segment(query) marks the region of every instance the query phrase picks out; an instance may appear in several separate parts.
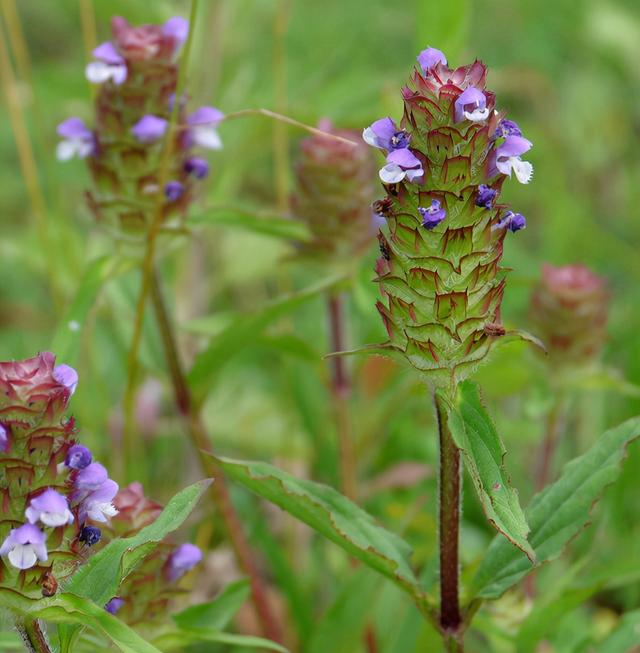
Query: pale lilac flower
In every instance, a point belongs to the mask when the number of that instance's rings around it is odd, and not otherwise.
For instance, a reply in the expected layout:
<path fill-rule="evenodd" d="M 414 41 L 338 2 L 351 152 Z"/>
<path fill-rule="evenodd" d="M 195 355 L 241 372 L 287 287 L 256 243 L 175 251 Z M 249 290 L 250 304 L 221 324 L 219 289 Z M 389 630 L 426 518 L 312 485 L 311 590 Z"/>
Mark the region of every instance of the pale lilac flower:
<path fill-rule="evenodd" d="M 494 133 L 494 138 L 505 138 L 509 136 L 522 136 L 522 132 L 516 122 L 506 119 L 502 119 L 498 124 Z"/>
<path fill-rule="evenodd" d="M 111 614 L 114 615 L 121 609 L 125 602 L 123 598 L 117 597 L 113 597 L 105 606 L 105 610 Z"/>
<path fill-rule="evenodd" d="M 195 544 L 185 543 L 176 548 L 171 554 L 167 561 L 165 571 L 170 582 L 175 582 L 178 580 L 202 560 L 202 552 Z"/>
<path fill-rule="evenodd" d="M 0 547 L 0 556 L 8 555 L 9 561 L 13 567 L 20 569 L 27 569 L 33 567 L 36 563 L 38 559 L 42 562 L 46 562 L 48 557 L 45 543 L 46 535 L 37 526 L 27 523 L 17 528 L 12 529 Z"/>
<path fill-rule="evenodd" d="M 443 52 L 435 48 L 429 47 L 418 54 L 417 60 L 424 72 L 426 72 L 440 63 L 446 66 L 447 64 L 447 60 Z"/>
<path fill-rule="evenodd" d="M 140 143 L 152 143 L 162 138 L 168 127 L 168 121 L 153 115 L 148 114 L 141 117 L 131 129 L 133 135 Z"/>
<path fill-rule="evenodd" d="M 410 136 L 405 130 L 399 130 L 395 123 L 389 117 L 385 117 L 376 121 L 364 130 L 362 136 L 364 141 L 371 146 L 386 150 L 390 152 L 397 149 L 406 149 L 410 141 Z"/>
<path fill-rule="evenodd" d="M 189 138 L 192 144 L 208 149 L 222 149 L 222 142 L 216 128 L 225 115 L 218 109 L 209 106 L 205 106 L 198 109 L 188 116 L 187 121 L 189 125 Z"/>
<path fill-rule="evenodd" d="M 456 123 L 461 121 L 465 118 L 473 122 L 485 121 L 489 115 L 489 109 L 486 105 L 486 97 L 484 93 L 473 86 L 470 86 L 462 92 L 455 102 L 454 118 Z"/>
<path fill-rule="evenodd" d="M 73 395 L 76 389 L 78 381 L 78 375 L 75 369 L 65 364 L 60 364 L 55 367 L 52 374 L 55 381 L 66 387 L 69 391 L 70 395 Z"/>
<path fill-rule="evenodd" d="M 30 524 L 34 524 L 39 521 L 44 525 L 53 528 L 72 523 L 74 519 L 73 515 L 69 509 L 67 499 L 62 495 L 51 488 L 47 488 L 44 492 L 31 499 L 30 503 L 25 512 L 25 515 Z"/>
<path fill-rule="evenodd" d="M 9 441 L 8 434 L 7 430 L 4 425 L 0 424 L 0 453 L 6 453 L 9 449 Z"/>
<path fill-rule="evenodd" d="M 65 458 L 65 464 L 68 468 L 79 470 L 84 469 L 90 465 L 92 461 L 92 455 L 90 450 L 82 445 L 76 444 L 69 448 Z"/>
<path fill-rule="evenodd" d="M 125 82 L 127 78 L 127 66 L 123 57 L 119 54 L 114 46 L 111 42 L 105 42 L 94 49 L 92 54 L 98 60 L 89 63 L 86 67 L 86 78 L 93 83 L 100 84 L 112 79 L 114 84 L 119 85 Z"/>
<path fill-rule="evenodd" d="M 205 159 L 197 157 L 192 157 L 187 159 L 184 165 L 184 169 L 186 173 L 192 175 L 198 179 L 203 179 L 209 174 L 209 163 Z"/>
<path fill-rule="evenodd" d="M 406 177 L 410 182 L 424 174 L 420 160 L 408 149 L 405 148 L 391 151 L 386 158 L 387 163 L 379 172 L 379 176 L 382 181 L 387 184 L 397 183 L 401 181 Z"/>
<path fill-rule="evenodd" d="M 475 200 L 475 206 L 482 207 L 488 209 L 492 208 L 493 203 L 498 191 L 484 184 L 479 184 L 478 189 Z"/>
<path fill-rule="evenodd" d="M 108 480 L 108 473 L 104 466 L 99 463 L 92 463 L 87 466 L 79 470 L 74 481 L 75 491 L 73 501 L 84 494 L 91 492 L 99 488 L 104 482 Z"/>
<path fill-rule="evenodd" d="M 385 217 L 382 214 L 372 210 L 371 221 L 371 226 L 373 233 L 376 233 L 377 231 L 385 226 L 387 222 Z"/>
<path fill-rule="evenodd" d="M 532 148 L 532 143 L 523 137 L 515 136 L 508 136 L 502 144 L 495 150 L 494 157 L 494 167 L 503 174 L 510 176 L 513 170 L 519 182 L 525 184 L 529 183 L 533 175 L 533 167 L 531 163 L 521 160 L 520 156 Z"/>
<path fill-rule="evenodd" d="M 101 529 L 97 527 L 89 525 L 85 525 L 81 530 L 78 538 L 80 542 L 90 547 L 96 544 L 100 541 L 101 537 Z"/>
<path fill-rule="evenodd" d="M 514 233 L 522 229 L 526 228 L 526 219 L 522 214 L 511 211 L 508 211 L 501 220 L 492 227 L 492 230 L 495 230 L 507 228 Z"/>
<path fill-rule="evenodd" d="M 184 192 L 184 185 L 177 181 L 170 181 L 165 186 L 165 195 L 169 201 L 173 202 L 178 200 L 182 196 Z"/>
<path fill-rule="evenodd" d="M 183 18 L 178 16 L 174 16 L 165 22 L 162 30 L 164 35 L 170 38 L 172 38 L 175 44 L 174 48 L 174 52 L 180 48 L 187 39 L 189 31 L 189 22 Z"/>
<path fill-rule="evenodd" d="M 65 161 L 69 160 L 75 156 L 82 159 L 87 157 L 93 154 L 95 150 L 95 138 L 93 133 L 84 123 L 80 118 L 73 117 L 64 121 L 58 125 L 57 130 L 58 135 L 63 139 L 58 144 L 56 150 L 56 158 L 61 161 Z"/>
<path fill-rule="evenodd" d="M 118 491 L 119 487 L 117 483 L 111 479 L 107 479 L 97 489 L 93 491 L 84 498 L 79 506 L 78 517 L 80 523 L 82 523 L 88 518 L 94 521 L 103 522 L 107 522 L 109 518 L 119 513 L 112 502 Z"/>
<path fill-rule="evenodd" d="M 418 207 L 418 210 L 423 219 L 422 225 L 428 230 L 435 228 L 439 224 L 446 218 L 446 210 L 442 208 L 439 200 L 433 199 L 430 206 L 426 208 Z"/>

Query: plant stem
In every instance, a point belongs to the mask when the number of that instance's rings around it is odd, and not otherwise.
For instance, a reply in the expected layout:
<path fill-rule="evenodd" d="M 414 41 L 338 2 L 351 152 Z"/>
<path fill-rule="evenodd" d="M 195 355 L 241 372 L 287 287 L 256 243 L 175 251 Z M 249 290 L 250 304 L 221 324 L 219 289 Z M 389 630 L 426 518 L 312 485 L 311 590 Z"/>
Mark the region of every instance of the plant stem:
<path fill-rule="evenodd" d="M 550 410 L 546 422 L 545 434 L 538 453 L 535 480 L 535 486 L 537 492 L 543 489 L 550 480 L 550 474 L 553 461 L 564 416 L 564 401 L 562 397 L 558 396 Z"/>
<path fill-rule="evenodd" d="M 349 400 L 351 392 L 351 386 L 348 372 L 344 358 L 340 356 L 336 356 L 331 359 L 332 371 L 331 388 L 338 440 L 339 454 L 339 462 L 342 491 L 348 498 L 355 500 L 357 492 L 356 485 L 356 467 L 352 443 L 352 432 L 349 413 Z M 333 352 L 344 351 L 346 347 L 346 328 L 344 310 L 344 296 L 336 292 L 331 292 L 327 298 L 330 332 L 330 344 Z"/>
<path fill-rule="evenodd" d="M 459 559 L 458 555 L 459 541 L 460 511 L 460 453 L 454 442 L 448 423 L 448 412 L 445 399 L 436 392 L 435 399 L 439 431 L 440 455 L 439 498 L 439 537 L 440 559 L 440 625 L 447 651 L 463 651 L 462 639 L 463 635 L 463 626 L 459 604 Z"/>
<path fill-rule="evenodd" d="M 240 568 L 250 579 L 253 602 L 265 636 L 276 642 L 282 643 L 282 635 L 278 622 L 272 613 L 254 555 L 244 533 L 242 524 L 235 510 L 222 472 L 212 456 L 212 449 L 206 429 L 199 410 L 195 406 L 185 376 L 169 314 L 162 293 L 158 272 L 155 269 L 151 279 L 150 293 L 158 326 L 161 336 L 173 387 L 176 405 L 185 425 L 205 475 L 216 479 L 210 487 L 211 497 L 219 511 Z"/>
<path fill-rule="evenodd" d="M 16 621 L 15 626 L 29 653 L 52 653 L 52 650 L 43 631 L 39 621 L 35 620 L 24 620 L 22 621 Z"/>

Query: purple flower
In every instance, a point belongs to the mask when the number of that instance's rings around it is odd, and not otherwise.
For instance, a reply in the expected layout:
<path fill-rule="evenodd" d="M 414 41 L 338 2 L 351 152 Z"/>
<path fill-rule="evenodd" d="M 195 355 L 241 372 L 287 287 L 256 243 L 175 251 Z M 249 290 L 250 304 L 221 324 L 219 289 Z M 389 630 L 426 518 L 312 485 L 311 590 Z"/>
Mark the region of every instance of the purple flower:
<path fill-rule="evenodd" d="M 79 522 L 83 523 L 88 518 L 94 521 L 103 522 L 107 522 L 109 518 L 119 513 L 112 502 L 118 491 L 119 487 L 117 483 L 111 479 L 107 479 L 96 489 L 87 495 L 82 501 L 79 507 L 78 516 Z"/>
<path fill-rule="evenodd" d="M 73 395 L 77 386 L 78 380 L 78 375 L 75 369 L 65 364 L 60 364 L 54 368 L 52 375 L 55 380 L 69 390 L 70 395 Z"/>
<path fill-rule="evenodd" d="M 178 200 L 182 196 L 184 192 L 184 185 L 177 181 L 172 181 L 167 183 L 165 187 L 165 195 L 169 201 L 173 202 Z"/>
<path fill-rule="evenodd" d="M 123 598 L 117 597 L 113 597 L 105 606 L 105 610 L 113 615 L 114 615 L 121 609 L 125 602 Z"/>
<path fill-rule="evenodd" d="M 508 228 L 512 232 L 516 232 L 522 229 L 526 228 L 526 219 L 522 214 L 511 211 L 508 211 L 501 220 L 492 227 L 493 230 Z"/>
<path fill-rule="evenodd" d="M 440 63 L 445 66 L 447 65 L 447 60 L 443 52 L 435 48 L 427 47 L 425 50 L 421 51 L 417 58 L 419 64 L 425 73 L 426 72 Z"/>
<path fill-rule="evenodd" d="M 394 150 L 407 148 L 410 141 L 410 136 L 405 130 L 399 130 L 394 122 L 388 117 L 376 121 L 370 126 L 363 130 L 363 140 L 368 144 L 381 149 L 384 149 L 390 152 Z"/>
<path fill-rule="evenodd" d="M 167 120 L 158 117 L 153 115 L 145 115 L 132 127 L 131 132 L 138 141 L 142 143 L 152 143 L 162 138 L 167 130 L 168 124 Z"/>
<path fill-rule="evenodd" d="M 73 117 L 64 121 L 58 125 L 57 130 L 58 135 L 64 139 L 57 145 L 56 152 L 56 158 L 61 161 L 66 161 L 76 156 L 82 159 L 93 154 L 95 150 L 95 138 L 93 133 L 84 123 L 80 118 Z"/>
<path fill-rule="evenodd" d="M 202 560 L 202 551 L 196 546 L 189 543 L 185 543 L 176 548 L 171 554 L 167 561 L 165 571 L 170 582 L 175 582 Z"/>
<path fill-rule="evenodd" d="M 127 66 L 123 57 L 119 54 L 114 46 L 111 42 L 105 42 L 94 49 L 92 54 L 98 60 L 89 63 L 86 67 L 86 78 L 93 83 L 100 84 L 112 79 L 114 84 L 119 85 L 123 83 L 127 78 Z"/>
<path fill-rule="evenodd" d="M 217 132 L 216 128 L 224 117 L 224 113 L 213 107 L 205 106 L 198 109 L 188 116 L 187 121 L 190 127 L 188 132 L 191 143 L 207 149 L 222 149 L 222 142 Z"/>
<path fill-rule="evenodd" d="M 72 500 L 75 501 L 89 493 L 97 489 L 108 479 L 108 473 L 104 466 L 99 463 L 94 462 L 79 470 L 75 477 L 74 482 L 75 491 Z"/>
<path fill-rule="evenodd" d="M 9 449 L 9 441 L 8 434 L 7 430 L 4 425 L 0 424 L 0 453 L 6 453 Z"/>
<path fill-rule="evenodd" d="M 418 210 L 423 219 L 423 225 L 428 231 L 434 228 L 446 218 L 446 210 L 442 208 L 439 200 L 433 199 L 429 208 L 418 207 Z"/>
<path fill-rule="evenodd" d="M 68 451 L 65 458 L 65 465 L 72 469 L 80 470 L 84 469 L 90 465 L 92 461 L 92 455 L 90 449 L 78 444 L 74 444 Z"/>
<path fill-rule="evenodd" d="M 38 559 L 44 563 L 47 559 L 47 551 L 45 543 L 46 535 L 35 525 L 28 523 L 11 530 L 0 548 L 0 556 L 8 555 L 9 561 L 13 567 L 20 569 L 27 569 L 33 567 Z"/>
<path fill-rule="evenodd" d="M 164 35 L 172 39 L 175 43 L 174 52 L 178 50 L 187 39 L 189 31 L 189 22 L 183 18 L 178 16 L 174 16 L 165 22 L 162 29 Z"/>
<path fill-rule="evenodd" d="M 489 109 L 486 105 L 486 97 L 484 93 L 473 86 L 470 86 L 462 92 L 455 102 L 454 118 L 456 123 L 462 121 L 464 117 L 468 120 L 475 122 L 486 120 L 489 115 Z"/>
<path fill-rule="evenodd" d="M 531 163 L 521 160 L 520 156 L 532 148 L 532 143 L 523 137 L 517 136 L 507 136 L 505 140 L 495 151 L 493 164 L 492 168 L 496 169 L 503 174 L 510 176 L 513 170 L 519 182 L 524 184 L 529 183 L 533 175 L 533 167 Z"/>
<path fill-rule="evenodd" d="M 74 518 L 69 508 L 67 498 L 51 488 L 47 488 L 44 492 L 31 499 L 30 503 L 25 512 L 25 516 L 30 524 L 34 524 L 39 521 L 44 525 L 53 528 L 72 523 Z"/>
<path fill-rule="evenodd" d="M 498 191 L 484 184 L 479 184 L 478 189 L 475 200 L 475 205 L 479 207 L 483 207 L 487 209 L 491 209 L 494 201 Z"/>
<path fill-rule="evenodd" d="M 101 538 L 101 532 L 100 528 L 90 525 L 86 525 L 81 529 L 79 537 L 79 541 L 89 546 L 93 546 L 99 542 Z"/>
<path fill-rule="evenodd" d="M 385 217 L 380 213 L 372 211 L 371 218 L 371 226 L 373 233 L 376 233 L 377 231 L 385 226 L 387 222 Z"/>
<path fill-rule="evenodd" d="M 209 174 L 209 164 L 205 159 L 197 157 L 191 157 L 185 161 L 184 167 L 184 171 L 188 174 L 192 175 L 198 179 L 203 179 Z"/>
<path fill-rule="evenodd" d="M 494 133 L 494 138 L 505 138 L 509 136 L 522 136 L 522 132 L 518 125 L 513 121 L 506 119 L 502 119 L 498 124 Z"/>
<path fill-rule="evenodd" d="M 406 177 L 411 183 L 416 177 L 422 176 L 424 172 L 420 161 L 408 148 L 391 151 L 386 158 L 387 163 L 379 172 L 379 176 L 382 181 L 387 184 L 397 183 L 401 181 Z"/>

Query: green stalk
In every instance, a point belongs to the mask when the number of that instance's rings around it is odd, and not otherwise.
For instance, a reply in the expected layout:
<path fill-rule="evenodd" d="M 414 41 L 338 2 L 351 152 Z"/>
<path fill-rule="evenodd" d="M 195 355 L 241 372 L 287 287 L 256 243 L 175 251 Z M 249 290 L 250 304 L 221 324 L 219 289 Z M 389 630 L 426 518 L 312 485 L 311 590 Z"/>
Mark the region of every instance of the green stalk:
<path fill-rule="evenodd" d="M 26 619 L 21 621 L 16 621 L 15 626 L 18 633 L 24 642 L 26 649 L 29 653 L 52 653 L 52 650 L 48 642 L 45 634 L 39 621 Z"/>

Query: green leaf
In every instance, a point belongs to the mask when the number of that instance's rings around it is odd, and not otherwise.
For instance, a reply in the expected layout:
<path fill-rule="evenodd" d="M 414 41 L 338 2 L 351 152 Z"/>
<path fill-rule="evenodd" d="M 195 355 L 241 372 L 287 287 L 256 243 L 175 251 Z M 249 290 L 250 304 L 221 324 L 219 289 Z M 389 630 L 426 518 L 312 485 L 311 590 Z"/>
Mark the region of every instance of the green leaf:
<path fill-rule="evenodd" d="M 188 376 L 189 383 L 197 400 L 202 401 L 214 383 L 221 368 L 231 357 L 252 344 L 257 336 L 269 325 L 279 318 L 288 314 L 309 300 L 314 298 L 334 286 L 342 280 L 343 276 L 333 276 L 295 293 L 290 294 L 271 303 L 257 313 L 240 317 L 216 336 L 209 346 L 198 355 Z"/>
<path fill-rule="evenodd" d="M 598 645 L 597 650 L 600 653 L 628 653 L 634 650 L 634 646 L 637 646 L 640 641 L 640 610 L 635 610 L 624 615 L 612 633 L 603 641 Z"/>
<path fill-rule="evenodd" d="M 188 218 L 187 225 L 191 226 L 206 225 L 220 225 L 238 228 L 260 234 L 295 241 L 307 241 L 310 237 L 309 230 L 305 224 L 297 220 L 270 213 L 264 213 L 238 207 L 212 207 L 204 213 L 198 214 Z"/>
<path fill-rule="evenodd" d="M 490 523 L 513 544 L 524 552 L 530 560 L 535 561 L 535 554 L 527 539 L 529 528 L 520 504 L 517 491 L 511 486 L 510 478 L 504 466 L 505 448 L 494 426 L 481 401 L 479 389 L 475 383 L 467 381 L 459 385 L 458 394 L 455 406 L 449 405 L 443 393 L 438 392 L 438 404 L 448 408 L 448 420 L 452 435 L 463 455 L 477 494 L 486 516 Z"/>
<path fill-rule="evenodd" d="M 54 623 L 67 624 L 72 623 L 88 626 L 94 630 L 103 633 L 117 645 L 123 653 L 161 653 L 157 648 L 147 642 L 128 626 L 109 613 L 102 607 L 97 605 L 90 600 L 66 593 L 62 593 L 50 598 L 37 600 L 25 597 L 13 590 L 6 588 L 0 588 L 0 606 L 29 619 L 40 619 Z"/>
<path fill-rule="evenodd" d="M 161 648 L 164 653 L 190 645 L 205 642 L 229 645 L 233 647 L 254 648 L 282 653 L 289 653 L 286 648 L 272 641 L 260 637 L 225 633 L 208 629 L 190 629 L 186 630 L 176 630 L 164 633 L 154 640 L 154 644 Z"/>
<path fill-rule="evenodd" d="M 52 349 L 61 361 L 71 364 L 76 360 L 80 346 L 83 328 L 87 321 L 89 313 L 96 301 L 99 293 L 105 283 L 112 275 L 117 260 L 112 256 L 108 255 L 99 258 L 90 263 L 82 275 L 80 283 L 72 302 L 66 311 L 57 329 L 53 340 Z"/>
<path fill-rule="evenodd" d="M 531 529 L 529 540 L 540 563 L 549 561 L 559 556 L 567 543 L 577 535 L 588 522 L 592 506 L 598 500 L 606 486 L 614 482 L 620 471 L 620 464 L 625 454 L 627 445 L 640 435 L 640 417 L 635 417 L 604 433 L 587 452 L 566 465 L 559 479 L 534 497 L 525 514 Z M 521 580 L 532 568 L 526 557 L 502 538 L 495 538 L 474 577 L 471 595 L 480 598 L 498 598 L 509 588 Z"/>
<path fill-rule="evenodd" d="M 228 585 L 213 601 L 192 606 L 172 616 L 177 625 L 182 629 L 205 628 L 220 630 L 226 627 L 248 597 L 250 593 L 249 580 L 241 579 Z"/>
<path fill-rule="evenodd" d="M 241 461 L 222 458 L 217 460 L 229 477 L 240 483 L 258 495 L 270 501 L 316 530 L 365 564 L 393 581 L 409 593 L 421 608 L 426 609 L 427 598 L 414 575 L 409 563 L 411 551 L 409 545 L 396 535 L 377 525 L 372 517 L 332 488 L 312 481 L 296 478 L 266 463 Z"/>
<path fill-rule="evenodd" d="M 192 511 L 203 493 L 212 481 L 203 480 L 186 488 L 173 497 L 156 520 L 136 534 L 128 538 L 120 538 L 112 541 L 102 550 L 87 561 L 71 578 L 64 588 L 65 592 L 88 598 L 99 606 L 103 606 L 115 595 L 121 582 L 154 547 L 159 542 L 169 533 L 177 529 L 186 519 Z M 60 637 L 64 650 L 70 646 L 77 628 L 60 628 Z"/>

